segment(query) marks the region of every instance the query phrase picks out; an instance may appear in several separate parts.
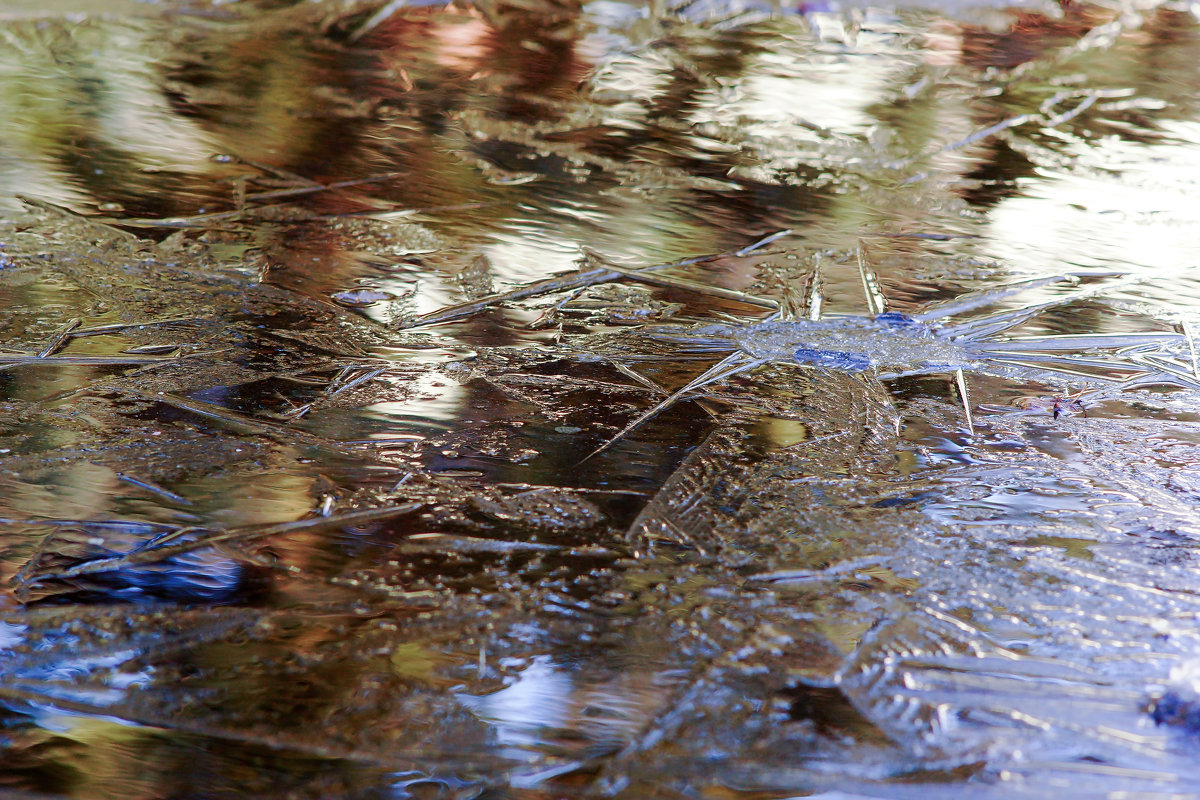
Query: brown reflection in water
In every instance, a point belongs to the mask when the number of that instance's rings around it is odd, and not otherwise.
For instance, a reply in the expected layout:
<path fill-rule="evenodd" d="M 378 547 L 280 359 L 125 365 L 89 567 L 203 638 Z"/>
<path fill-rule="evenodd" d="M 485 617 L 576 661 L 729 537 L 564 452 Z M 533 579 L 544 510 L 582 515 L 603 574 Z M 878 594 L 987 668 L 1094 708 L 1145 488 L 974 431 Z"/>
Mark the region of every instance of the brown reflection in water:
<path fill-rule="evenodd" d="M 1113 22 L 1119 15 L 1117 11 L 1071 0 L 1059 0 L 1060 12 L 1058 16 L 1036 11 L 1013 10 L 1006 12 L 1011 20 L 1005 29 L 998 29 L 965 25 L 960 28 L 959 61 L 975 69 L 995 68 L 1011 69 L 1043 57 L 1048 51 L 1062 47 L 1076 41 L 1100 26 Z"/>
<path fill-rule="evenodd" d="M 1037 103 L 1059 93 L 1059 103 L 1040 109 L 1044 121 L 1071 110 L 1086 99 L 1088 91 L 1116 90 L 1114 97 L 1169 99 L 1161 118 L 1189 119 L 1196 98 L 1178 90 L 1198 68 L 1190 56 L 1197 34 L 1196 17 L 1165 6 L 1148 9 L 1142 18 L 1124 18 L 1115 10 L 1066 1 L 1059 16 L 1023 11 L 1011 11 L 1009 25 L 998 30 L 945 20 L 934 25 L 930 41 L 933 61 L 941 62 L 945 53 L 957 64 L 983 76 L 985 83 L 995 87 L 994 99 L 969 102 L 972 130 L 981 130 L 1021 114 L 1039 111 Z M 972 185 L 960 192 L 974 207 L 991 207 L 1016 194 L 1018 181 L 1036 175 L 1042 163 L 999 135 L 972 147 L 973 164 L 963 174 Z M 1106 112 L 1103 100 L 1063 125 L 1061 136 L 1039 129 L 1037 120 L 1020 128 L 1020 133 L 1043 147 L 1060 152 L 1073 137 L 1090 142 L 1109 134 L 1148 142 L 1156 139 L 1155 124 L 1135 105 Z M 1066 81 L 1058 80 L 1054 74 L 1068 67 L 1079 71 Z M 1120 39 L 1126 45 L 1117 56 L 1104 43 Z"/>

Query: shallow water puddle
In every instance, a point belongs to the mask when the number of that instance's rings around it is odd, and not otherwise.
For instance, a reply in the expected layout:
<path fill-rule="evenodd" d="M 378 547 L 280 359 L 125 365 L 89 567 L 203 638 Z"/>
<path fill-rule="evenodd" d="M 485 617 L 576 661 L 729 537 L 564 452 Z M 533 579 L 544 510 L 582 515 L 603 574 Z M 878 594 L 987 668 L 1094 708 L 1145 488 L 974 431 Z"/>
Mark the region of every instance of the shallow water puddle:
<path fill-rule="evenodd" d="M 32 796 L 547 797 L 1200 797 L 1197 596 L 1200 250 L 1188 199 L 1197 176 L 1200 28 L 1190 9 L 1168 3 L 960 9 L 529 3 L 439 7 L 245 2 L 1 13 L 0 228 L 0 620 L 0 785 Z"/>

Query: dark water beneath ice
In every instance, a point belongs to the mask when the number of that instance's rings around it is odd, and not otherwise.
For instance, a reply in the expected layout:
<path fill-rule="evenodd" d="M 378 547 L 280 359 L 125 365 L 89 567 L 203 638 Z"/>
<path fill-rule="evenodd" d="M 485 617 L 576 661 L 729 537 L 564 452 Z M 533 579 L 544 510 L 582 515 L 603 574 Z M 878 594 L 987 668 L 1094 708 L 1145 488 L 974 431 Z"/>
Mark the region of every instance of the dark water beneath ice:
<path fill-rule="evenodd" d="M 1035 6 L 1019 11 L 930 8 L 516 3 L 422 8 L 266 3 L 0 11 L 0 726 L 0 791 L 23 797 L 785 798 L 790 797 L 1200 797 L 1196 545 L 1200 538 L 1200 384 L 1191 347 L 1200 324 L 1194 187 L 1200 178 L 1200 23 L 1185 4 Z M 763 360 L 621 430 L 733 350 Z M 433 313 L 560 275 L 556 288 L 429 323 Z M 589 286 L 569 274 L 591 269 L 608 275 Z M 983 306 L 961 300 L 1015 285 Z"/>

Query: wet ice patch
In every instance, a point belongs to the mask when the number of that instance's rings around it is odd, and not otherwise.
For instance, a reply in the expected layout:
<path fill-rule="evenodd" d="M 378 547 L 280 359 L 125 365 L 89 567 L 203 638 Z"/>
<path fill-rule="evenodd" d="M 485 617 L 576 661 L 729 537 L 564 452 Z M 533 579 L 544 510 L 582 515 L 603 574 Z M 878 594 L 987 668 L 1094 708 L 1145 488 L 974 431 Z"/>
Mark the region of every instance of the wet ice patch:
<path fill-rule="evenodd" d="M 1148 711 L 1156 725 L 1174 728 L 1193 735 L 1200 734 L 1200 661 L 1194 660 L 1181 664 L 1172 670 L 1167 686 L 1161 695 L 1151 701 Z"/>
<path fill-rule="evenodd" d="M 335 293 L 331 296 L 334 301 L 341 305 L 349 307 L 361 307 L 370 305 L 377 302 L 395 299 L 396 295 L 387 292 L 369 288 L 359 288 L 361 289 L 348 290 Z"/>

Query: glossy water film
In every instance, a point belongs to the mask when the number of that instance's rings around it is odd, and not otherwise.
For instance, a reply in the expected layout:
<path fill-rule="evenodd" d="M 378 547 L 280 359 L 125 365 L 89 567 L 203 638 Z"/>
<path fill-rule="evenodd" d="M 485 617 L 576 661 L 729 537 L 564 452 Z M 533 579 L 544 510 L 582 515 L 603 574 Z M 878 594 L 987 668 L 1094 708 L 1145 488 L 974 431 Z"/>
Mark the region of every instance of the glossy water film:
<path fill-rule="evenodd" d="M 1191 199 L 1200 174 L 1200 22 L 1189 4 L 1135 0 L 985 6 L 755 3 L 383 2 L 73 3 L 51 10 L 18 2 L 0 13 L 0 544 L 0 788 L 19 797 L 704 798 L 1200 798 L 1200 605 L 1195 571 L 1200 525 L 1200 228 Z"/>

